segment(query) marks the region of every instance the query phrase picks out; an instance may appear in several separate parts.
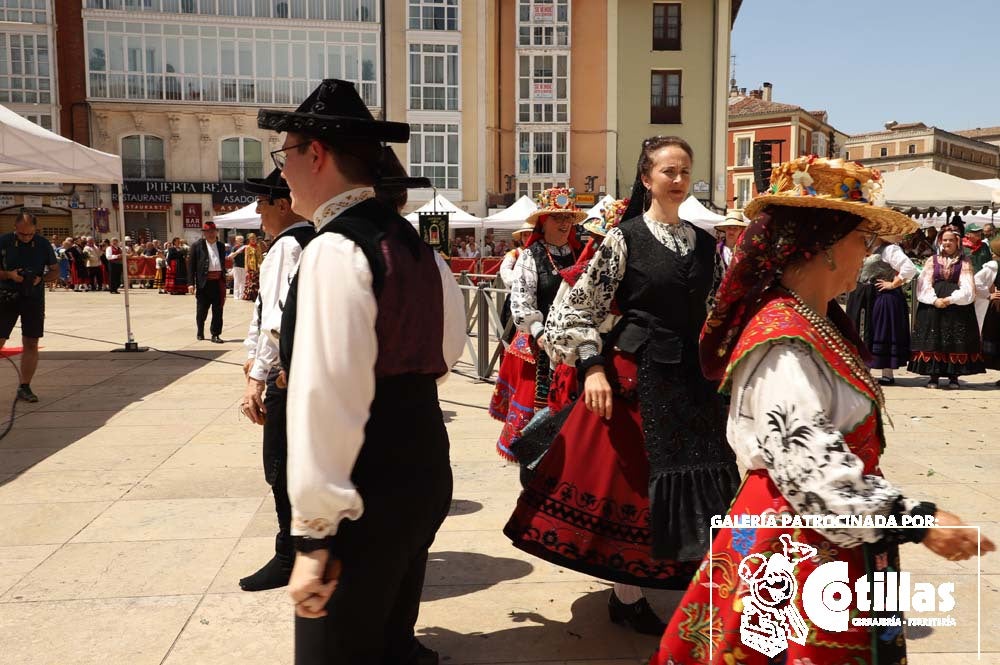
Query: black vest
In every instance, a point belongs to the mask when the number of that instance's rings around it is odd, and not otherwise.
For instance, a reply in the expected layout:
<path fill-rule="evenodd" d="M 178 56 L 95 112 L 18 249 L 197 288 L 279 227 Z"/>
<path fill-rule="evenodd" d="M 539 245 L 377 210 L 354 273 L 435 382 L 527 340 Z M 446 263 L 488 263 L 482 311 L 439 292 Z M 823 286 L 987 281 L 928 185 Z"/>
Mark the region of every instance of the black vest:
<path fill-rule="evenodd" d="M 245 268 L 245 249 L 233 257 L 233 267 Z"/>
<path fill-rule="evenodd" d="M 689 361 L 697 363 L 699 334 L 707 315 L 707 300 L 711 290 L 715 265 L 715 243 L 708 233 L 694 226 L 695 244 L 691 252 L 683 257 L 666 247 L 654 237 L 641 216 L 620 223 L 620 228 L 628 250 L 626 269 L 616 293 L 616 300 L 623 317 L 611 333 L 611 344 L 628 353 L 635 353 L 649 341 L 654 362 L 673 364 Z"/>
<path fill-rule="evenodd" d="M 574 253 L 559 256 L 551 255 L 558 269 L 554 268 L 549 259 L 549 254 L 546 250 L 546 246 L 543 240 L 538 240 L 529 247 L 527 251 L 531 253 L 536 267 L 537 277 L 537 286 L 536 299 L 538 310 L 543 314 L 543 322 L 547 319 L 549 311 L 564 279 L 558 271 L 574 266 L 576 258 Z"/>

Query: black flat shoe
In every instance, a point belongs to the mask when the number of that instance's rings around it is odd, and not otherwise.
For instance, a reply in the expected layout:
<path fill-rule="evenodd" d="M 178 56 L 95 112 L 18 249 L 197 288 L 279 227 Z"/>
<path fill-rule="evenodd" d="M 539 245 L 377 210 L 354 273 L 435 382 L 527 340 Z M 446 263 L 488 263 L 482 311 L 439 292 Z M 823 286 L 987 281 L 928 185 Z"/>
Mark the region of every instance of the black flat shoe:
<path fill-rule="evenodd" d="M 405 661 L 405 665 L 439 665 L 439 654 L 431 649 L 423 645 L 417 640 L 415 640 L 416 644 L 414 653 L 409 659 Z"/>
<path fill-rule="evenodd" d="M 242 590 L 252 592 L 279 588 L 287 585 L 292 571 L 292 558 L 275 553 L 275 556 L 259 570 L 253 574 L 239 580 L 239 584 Z"/>
<path fill-rule="evenodd" d="M 211 342 L 215 343 L 220 344 L 224 343 L 224 341 L 221 337 L 217 335 L 213 335 L 211 338 Z"/>
<path fill-rule="evenodd" d="M 892 386 L 896 384 L 894 378 L 879 377 L 878 383 L 883 386 Z"/>
<path fill-rule="evenodd" d="M 199 341 L 204 341 L 205 338 L 203 334 L 200 333 L 196 335 L 196 339 Z"/>
<path fill-rule="evenodd" d="M 666 625 L 654 612 L 644 597 L 635 603 L 628 605 L 622 603 L 612 590 L 608 604 L 609 618 L 613 623 L 630 628 L 638 633 L 660 637 L 666 631 Z"/>
<path fill-rule="evenodd" d="M 961 388 L 961 384 L 956 380 L 952 380 L 947 384 L 947 388 L 951 390 L 957 390 Z"/>

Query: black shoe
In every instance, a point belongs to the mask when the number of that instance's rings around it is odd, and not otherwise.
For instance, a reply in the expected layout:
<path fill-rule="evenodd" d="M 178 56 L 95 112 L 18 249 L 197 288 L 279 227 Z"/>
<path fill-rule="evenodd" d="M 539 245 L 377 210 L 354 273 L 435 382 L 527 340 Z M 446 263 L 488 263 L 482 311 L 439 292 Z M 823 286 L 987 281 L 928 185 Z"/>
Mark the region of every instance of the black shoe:
<path fill-rule="evenodd" d="M 259 570 L 250 576 L 240 579 L 239 584 L 242 590 L 252 592 L 279 588 L 287 585 L 292 571 L 292 559 L 285 555 L 275 554 L 273 558 Z"/>
<path fill-rule="evenodd" d="M 28 384 L 21 384 L 17 391 L 17 398 L 30 403 L 37 403 L 39 399 L 32 391 Z"/>
<path fill-rule="evenodd" d="M 934 378 L 932 378 L 926 385 L 925 387 L 931 389 L 937 389 L 939 388 L 938 379 Z"/>
<path fill-rule="evenodd" d="M 199 333 L 196 335 L 196 339 L 199 341 L 203 341 L 205 338 L 203 333 Z"/>
<path fill-rule="evenodd" d="M 957 390 L 961 388 L 961 385 L 957 379 L 951 379 L 947 385 L 947 388 L 951 390 Z"/>
<path fill-rule="evenodd" d="M 881 377 L 878 379 L 878 383 L 883 386 L 892 386 L 896 384 L 894 378 Z"/>
<path fill-rule="evenodd" d="M 612 622 L 630 628 L 638 633 L 660 637 L 665 631 L 667 626 L 654 612 L 644 597 L 635 603 L 628 605 L 622 603 L 612 590 L 608 605 L 609 617 Z"/>
<path fill-rule="evenodd" d="M 224 341 L 220 336 L 216 335 L 212 335 L 211 340 L 211 342 L 215 343 L 220 344 L 224 343 Z"/>

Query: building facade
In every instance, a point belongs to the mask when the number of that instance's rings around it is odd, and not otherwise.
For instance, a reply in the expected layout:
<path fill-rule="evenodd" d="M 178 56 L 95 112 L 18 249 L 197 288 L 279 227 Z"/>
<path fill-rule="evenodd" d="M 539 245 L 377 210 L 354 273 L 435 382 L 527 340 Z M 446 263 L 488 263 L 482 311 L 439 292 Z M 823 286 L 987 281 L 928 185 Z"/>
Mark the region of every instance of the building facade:
<path fill-rule="evenodd" d="M 485 214 L 487 175 L 495 161 L 486 154 L 489 119 L 486 111 L 496 97 L 494 67 L 489 66 L 495 55 L 495 1 L 491 0 L 388 0 L 385 4 L 385 57 L 386 67 L 385 106 L 387 119 L 409 122 L 412 136 L 408 145 L 394 147 L 411 175 L 429 177 L 439 193 L 476 216 Z M 412 210 L 431 198 L 433 190 L 411 190 L 407 209 Z"/>
<path fill-rule="evenodd" d="M 125 182 L 122 200 L 105 189 L 98 196 L 97 207 L 122 206 L 127 234 L 140 238 L 198 237 L 202 221 L 246 204 L 254 198 L 242 192 L 241 180 L 266 175 L 273 167 L 269 153 L 279 147 L 279 135 L 257 129 L 256 118 L 259 107 L 294 108 L 324 77 L 352 80 L 374 114 L 381 115 L 384 91 L 380 2 L 365 0 L 87 0 L 82 16 L 86 50 L 85 78 L 92 147 L 122 155 Z"/>
<path fill-rule="evenodd" d="M 829 157 L 837 156 L 847 136 L 830 125 L 825 111 L 807 111 L 799 106 L 772 101 L 773 85 L 765 81 L 761 88 L 749 91 L 732 87 L 728 101 L 727 180 L 726 202 L 729 208 L 742 209 L 746 203 L 758 193 L 755 185 L 752 159 L 754 143 L 771 142 L 773 164 L 807 154 Z"/>
<path fill-rule="evenodd" d="M 634 180 L 641 143 L 648 136 L 670 134 L 681 136 L 690 143 L 694 151 L 692 178 L 693 195 L 717 209 L 725 209 L 726 177 L 726 145 L 728 73 L 731 29 L 741 2 L 728 0 L 665 2 L 642 0 L 617 0 L 609 13 L 609 53 L 612 61 L 606 95 L 614 103 L 609 115 L 609 127 L 615 140 L 609 171 L 614 175 L 619 196 L 627 196 Z"/>
<path fill-rule="evenodd" d="M 925 167 L 968 179 L 984 179 L 997 177 L 1000 160 L 1000 145 L 986 142 L 916 122 L 903 124 L 891 122 L 882 130 L 855 135 L 848 138 L 844 145 L 843 157 L 886 171 L 918 167 Z"/>
<path fill-rule="evenodd" d="M 995 127 L 979 128 L 964 130 L 958 130 L 953 133 L 968 138 L 995 145 L 1000 146 L 1000 126 L 993 126 Z"/>

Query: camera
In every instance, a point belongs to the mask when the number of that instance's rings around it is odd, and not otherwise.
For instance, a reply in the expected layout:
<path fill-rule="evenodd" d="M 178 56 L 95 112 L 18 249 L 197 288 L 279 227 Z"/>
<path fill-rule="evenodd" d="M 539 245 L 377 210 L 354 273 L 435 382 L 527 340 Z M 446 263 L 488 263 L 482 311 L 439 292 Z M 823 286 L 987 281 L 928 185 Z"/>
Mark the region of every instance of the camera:
<path fill-rule="evenodd" d="M 21 268 L 16 271 L 23 277 L 23 281 L 16 285 L 18 291 L 20 295 L 27 296 L 31 295 L 35 278 L 39 275 L 33 271 L 25 268 Z"/>

